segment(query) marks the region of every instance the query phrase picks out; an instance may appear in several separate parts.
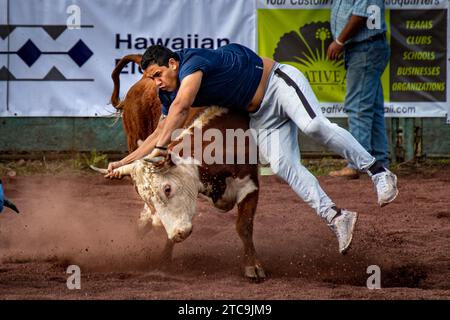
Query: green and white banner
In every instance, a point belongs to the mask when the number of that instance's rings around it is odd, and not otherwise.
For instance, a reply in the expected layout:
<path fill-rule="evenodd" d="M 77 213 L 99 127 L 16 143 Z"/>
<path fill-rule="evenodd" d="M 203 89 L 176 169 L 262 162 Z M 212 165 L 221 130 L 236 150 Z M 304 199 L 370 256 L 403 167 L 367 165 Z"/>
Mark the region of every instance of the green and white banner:
<path fill-rule="evenodd" d="M 392 51 L 390 61 L 382 77 L 386 117 L 445 117 L 449 109 L 449 95 L 448 77 L 450 37 L 449 26 L 449 0 L 386 0 L 386 11 L 387 35 Z M 280 62 L 293 65 L 303 72 L 310 82 L 321 104 L 323 112 L 329 117 L 343 117 L 346 79 L 343 59 L 335 61 L 328 60 L 326 55 L 327 49 L 332 40 L 329 21 L 332 0 L 257 0 L 257 13 L 258 51 L 260 55 L 270 57 Z"/>

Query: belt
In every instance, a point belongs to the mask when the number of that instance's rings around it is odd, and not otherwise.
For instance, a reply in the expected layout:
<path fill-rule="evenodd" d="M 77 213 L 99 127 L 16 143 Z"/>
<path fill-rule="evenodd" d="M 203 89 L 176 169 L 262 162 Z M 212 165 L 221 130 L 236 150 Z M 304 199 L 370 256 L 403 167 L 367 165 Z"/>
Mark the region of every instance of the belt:
<path fill-rule="evenodd" d="M 348 43 L 347 48 L 351 47 L 352 46 L 360 44 L 366 42 L 371 42 L 382 39 L 386 39 L 386 33 L 385 32 L 379 33 L 368 38 L 360 41 Z"/>
<path fill-rule="evenodd" d="M 381 39 L 386 39 L 386 34 L 387 33 L 383 32 L 370 37 L 365 40 L 362 41 L 373 41 Z"/>

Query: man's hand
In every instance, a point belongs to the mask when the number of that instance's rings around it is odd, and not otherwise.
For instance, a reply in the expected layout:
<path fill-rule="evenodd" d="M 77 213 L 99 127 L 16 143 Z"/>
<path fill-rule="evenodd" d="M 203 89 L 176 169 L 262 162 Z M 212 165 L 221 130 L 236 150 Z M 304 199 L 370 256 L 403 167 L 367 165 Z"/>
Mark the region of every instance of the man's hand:
<path fill-rule="evenodd" d="M 340 45 L 335 41 L 333 41 L 328 48 L 327 53 L 327 55 L 330 60 L 335 60 L 339 58 L 340 58 L 341 55 L 344 47 Z"/>
<path fill-rule="evenodd" d="M 116 161 L 118 162 L 110 162 L 108 165 L 108 174 L 107 174 L 103 177 L 107 178 L 114 179 L 121 179 L 122 177 L 119 171 L 114 171 L 114 169 L 118 168 L 124 165 L 121 161 Z"/>

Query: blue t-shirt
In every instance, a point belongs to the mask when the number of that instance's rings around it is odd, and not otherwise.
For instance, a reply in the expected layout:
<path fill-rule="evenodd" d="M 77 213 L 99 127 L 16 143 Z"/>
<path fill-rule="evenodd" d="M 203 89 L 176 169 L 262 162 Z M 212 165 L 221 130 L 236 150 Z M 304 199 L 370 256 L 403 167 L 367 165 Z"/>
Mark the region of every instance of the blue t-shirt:
<path fill-rule="evenodd" d="M 247 47 L 237 44 L 230 44 L 216 49 L 186 49 L 175 52 L 179 58 L 180 67 L 178 75 L 180 83 L 187 76 L 199 70 L 203 72 L 202 81 L 192 107 L 210 106 L 215 105 L 225 107 L 247 112 L 247 106 L 251 101 L 261 80 L 263 69 L 263 61 L 259 56 Z M 167 92 L 160 89 L 159 96 L 163 106 L 162 113 L 167 116 L 171 104 L 175 98 L 177 92 Z"/>

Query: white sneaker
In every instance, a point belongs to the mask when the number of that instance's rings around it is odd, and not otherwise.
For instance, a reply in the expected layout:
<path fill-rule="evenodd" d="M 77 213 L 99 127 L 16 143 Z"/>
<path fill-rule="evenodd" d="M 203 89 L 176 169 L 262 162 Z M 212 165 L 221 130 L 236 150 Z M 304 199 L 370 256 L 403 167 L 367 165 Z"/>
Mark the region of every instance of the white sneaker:
<path fill-rule="evenodd" d="M 348 250 L 350 246 L 352 240 L 354 227 L 355 227 L 357 219 L 357 213 L 355 212 L 349 211 L 345 209 L 341 209 L 333 219 L 328 225 L 335 233 L 337 237 L 339 246 L 339 252 L 344 255 Z"/>
<path fill-rule="evenodd" d="M 397 183 L 397 179 L 396 175 L 387 169 L 385 171 L 371 176 L 373 182 L 375 186 L 377 192 L 379 205 L 382 207 L 390 203 L 397 197 L 398 193 Z"/>

